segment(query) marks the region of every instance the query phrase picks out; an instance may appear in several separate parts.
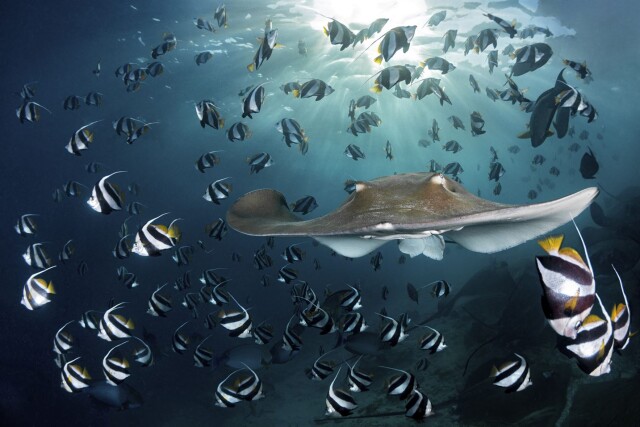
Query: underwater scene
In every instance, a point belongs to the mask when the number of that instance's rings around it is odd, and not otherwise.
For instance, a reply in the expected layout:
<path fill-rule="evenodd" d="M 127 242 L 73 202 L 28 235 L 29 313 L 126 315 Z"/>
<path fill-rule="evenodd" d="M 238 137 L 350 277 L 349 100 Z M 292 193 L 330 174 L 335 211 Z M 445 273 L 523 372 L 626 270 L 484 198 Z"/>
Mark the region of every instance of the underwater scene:
<path fill-rule="evenodd" d="M 0 423 L 4 426 L 285 426 L 332 425 L 388 426 L 423 424 L 437 426 L 636 426 L 640 419 L 640 355 L 636 307 L 640 308 L 640 184 L 638 136 L 640 5 L 631 1 L 524 0 L 484 1 L 381 0 L 61 1 L 29 0 L 2 5 L 2 126 L 4 133 L 2 232 L 2 349 L 0 353 Z"/>

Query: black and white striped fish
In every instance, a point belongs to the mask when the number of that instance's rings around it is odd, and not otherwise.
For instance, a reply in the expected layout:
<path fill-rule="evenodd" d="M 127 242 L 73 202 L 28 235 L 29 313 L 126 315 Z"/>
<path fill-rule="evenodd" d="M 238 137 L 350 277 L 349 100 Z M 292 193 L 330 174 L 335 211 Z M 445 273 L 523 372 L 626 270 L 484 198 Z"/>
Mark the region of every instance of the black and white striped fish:
<path fill-rule="evenodd" d="M 102 93 L 96 92 L 89 92 L 85 97 L 85 104 L 88 105 L 98 106 L 102 105 L 104 96 Z"/>
<path fill-rule="evenodd" d="M 78 365 L 73 363 L 80 359 L 80 356 L 74 359 L 65 363 L 61 372 L 61 387 L 70 393 L 75 393 L 80 391 L 85 388 L 90 386 L 91 377 L 86 369 Z"/>
<path fill-rule="evenodd" d="M 273 266 L 273 260 L 267 251 L 263 244 L 253 255 L 253 266 L 259 270 L 262 270 L 269 267 Z"/>
<path fill-rule="evenodd" d="M 28 246 L 27 250 L 23 253 L 22 257 L 27 264 L 32 267 L 41 269 L 50 267 L 52 264 L 52 260 L 47 254 L 43 247 L 43 243 L 35 243 Z"/>
<path fill-rule="evenodd" d="M 89 148 L 89 144 L 93 142 L 94 136 L 93 132 L 88 128 L 94 124 L 99 122 L 102 120 L 98 120 L 83 126 L 74 132 L 70 139 L 68 143 L 65 147 L 68 152 L 77 156 L 81 156 L 81 151 L 87 150 Z"/>
<path fill-rule="evenodd" d="M 266 168 L 271 167 L 274 163 L 273 159 L 270 154 L 265 152 L 261 152 L 249 157 L 247 157 L 246 161 L 250 167 L 250 174 L 257 173 Z"/>
<path fill-rule="evenodd" d="M 410 395 L 405 406 L 406 409 L 405 416 L 416 419 L 417 420 L 421 420 L 433 414 L 432 406 L 431 402 L 426 395 L 417 389 Z"/>
<path fill-rule="evenodd" d="M 214 56 L 212 51 L 205 51 L 199 53 L 195 55 L 194 59 L 197 66 L 207 63 L 210 59 Z"/>
<path fill-rule="evenodd" d="M 15 93 L 17 94 L 24 100 L 28 100 L 32 99 L 35 95 L 35 90 L 33 86 L 33 85 L 37 83 L 35 80 L 34 82 L 30 82 L 23 85 L 20 91 L 21 92 Z"/>
<path fill-rule="evenodd" d="M 141 366 L 146 367 L 153 365 L 154 361 L 153 354 L 150 347 L 141 339 L 133 336 L 131 337 L 139 341 L 143 345 L 140 347 L 136 347 L 133 352 L 134 360 L 140 364 Z"/>
<path fill-rule="evenodd" d="M 81 319 L 78 321 L 81 327 L 91 330 L 98 330 L 101 317 L 101 313 L 94 310 L 88 310 L 82 314 Z"/>
<path fill-rule="evenodd" d="M 278 274 L 278 281 L 287 284 L 289 284 L 298 277 L 298 275 L 297 271 L 293 269 L 288 267 L 289 263 L 279 269 Z"/>
<path fill-rule="evenodd" d="M 103 214 L 109 214 L 114 211 L 122 210 L 124 201 L 124 193 L 114 184 L 112 184 L 106 180 L 116 174 L 123 173 L 127 171 L 118 171 L 105 176 L 99 180 L 93 188 L 91 197 L 88 199 L 87 204 L 94 210 Z"/>
<path fill-rule="evenodd" d="M 266 324 L 263 320 L 263 322 L 252 330 L 252 335 L 254 339 L 256 344 L 263 345 L 269 343 L 273 337 L 273 328 L 270 324 Z"/>
<path fill-rule="evenodd" d="M 201 127 L 209 126 L 215 129 L 219 129 L 224 127 L 225 120 L 221 116 L 219 111 L 213 101 L 207 100 L 202 100 L 195 106 L 198 119 L 199 119 Z"/>
<path fill-rule="evenodd" d="M 293 263 L 294 262 L 303 260 L 304 253 L 301 249 L 296 246 L 299 244 L 292 244 L 286 248 L 282 254 L 282 258 L 289 263 Z"/>
<path fill-rule="evenodd" d="M 67 353 L 71 350 L 74 340 L 73 336 L 69 333 L 64 331 L 65 327 L 74 322 L 75 321 L 69 321 L 62 326 L 56 333 L 54 337 L 53 346 L 53 351 L 58 354 L 62 355 Z"/>
<path fill-rule="evenodd" d="M 43 106 L 33 101 L 24 101 L 16 110 L 16 115 L 22 124 L 26 121 L 31 122 L 38 122 L 40 119 L 40 109 L 43 109 L 52 114 L 50 110 Z"/>
<path fill-rule="evenodd" d="M 332 45 L 341 45 L 340 51 L 345 49 L 354 42 L 356 36 L 347 26 L 336 20 L 332 19 L 323 30 L 324 34 L 328 37 Z"/>
<path fill-rule="evenodd" d="M 235 407 L 236 402 L 237 403 L 243 400 L 233 391 L 224 385 L 232 376 L 242 370 L 240 369 L 231 373 L 223 380 L 219 383 L 216 389 L 215 395 L 216 401 L 215 406 L 226 408 Z"/>
<path fill-rule="evenodd" d="M 37 232 L 38 227 L 34 217 L 39 216 L 38 214 L 25 214 L 20 216 L 14 228 L 18 234 L 22 236 L 35 235 Z"/>
<path fill-rule="evenodd" d="M 231 177 L 226 177 L 215 181 L 208 186 L 206 191 L 203 197 L 206 201 L 212 202 L 216 204 L 220 204 L 220 201 L 226 199 L 229 195 L 232 190 L 232 185 L 229 183 L 223 181 Z"/>
<path fill-rule="evenodd" d="M 362 307 L 361 302 L 361 295 L 359 290 L 350 285 L 348 285 L 351 291 L 345 291 L 340 299 L 340 306 L 348 311 L 358 310 Z"/>
<path fill-rule="evenodd" d="M 368 391 L 370 386 L 373 381 L 372 376 L 361 371 L 356 369 L 356 366 L 362 358 L 362 354 L 356 361 L 352 367 L 347 362 L 347 366 L 349 367 L 348 379 L 349 387 L 350 391 L 355 392 L 359 392 Z"/>
<path fill-rule="evenodd" d="M 318 204 L 316 200 L 313 196 L 307 195 L 297 200 L 289 206 L 293 212 L 300 213 L 303 215 L 305 215 L 311 212 L 317 208 Z"/>
<path fill-rule="evenodd" d="M 264 62 L 270 58 L 274 48 L 276 47 L 276 41 L 278 33 L 277 29 L 273 29 L 269 31 L 265 31 L 264 37 L 259 39 L 260 45 L 253 58 L 253 61 L 249 64 L 247 66 L 248 71 L 252 72 L 258 69 Z"/>
<path fill-rule="evenodd" d="M 389 343 L 392 347 L 403 341 L 409 335 L 405 333 L 405 326 L 394 319 L 383 314 L 377 313 L 380 316 L 390 321 L 383 328 L 380 334 L 380 338 L 382 342 Z"/>
<path fill-rule="evenodd" d="M 216 151 L 211 151 L 201 155 L 199 159 L 195 163 L 195 168 L 202 173 L 204 173 L 206 169 L 211 168 L 220 163 L 220 158 L 215 154 L 221 152 L 220 150 Z"/>
<path fill-rule="evenodd" d="M 383 87 L 389 90 L 400 82 L 403 82 L 408 85 L 412 80 L 412 72 L 407 66 L 399 65 L 395 65 L 386 68 L 379 72 L 374 82 L 374 86 L 370 89 L 375 93 L 380 93 Z"/>
<path fill-rule="evenodd" d="M 179 291 L 180 291 L 191 288 L 190 271 L 191 270 L 184 272 L 182 277 L 179 277 L 175 279 L 174 284 L 174 288 Z"/>
<path fill-rule="evenodd" d="M 359 312 L 350 312 L 346 313 L 342 320 L 342 327 L 341 329 L 342 333 L 359 333 L 367 329 L 368 325 L 365 323 L 364 316 Z"/>
<path fill-rule="evenodd" d="M 394 368 L 383 366 L 379 366 L 383 368 L 400 372 L 400 375 L 396 375 L 390 378 L 387 383 L 387 395 L 397 395 L 402 400 L 408 398 L 419 386 L 416 377 L 409 372 Z"/>
<path fill-rule="evenodd" d="M 243 378 L 236 382 L 231 388 L 234 392 L 236 396 L 246 401 L 251 401 L 258 400 L 264 397 L 263 390 L 263 383 L 254 371 L 249 366 L 242 362 L 246 369 L 250 371 L 252 374 L 248 377 Z"/>
<path fill-rule="evenodd" d="M 308 302 L 309 303 L 308 307 L 303 310 L 301 314 L 300 323 L 305 326 L 320 329 L 320 334 L 322 335 L 335 332 L 337 329 L 333 320 L 327 312 L 319 306 L 317 302 L 312 302 L 304 297 L 297 297 Z"/>
<path fill-rule="evenodd" d="M 194 252 L 194 246 L 182 246 L 175 249 L 174 253 L 172 256 L 172 260 L 179 266 L 184 266 L 190 264 L 190 258 Z"/>
<path fill-rule="evenodd" d="M 259 113 L 265 98 L 265 90 L 262 83 L 253 88 L 247 95 L 243 100 L 243 109 L 242 118 L 247 117 L 252 118 L 252 114 Z"/>
<path fill-rule="evenodd" d="M 247 125 L 241 122 L 236 122 L 231 126 L 227 132 L 227 137 L 231 142 L 238 141 L 244 141 L 245 139 L 249 139 L 252 135 L 252 133 Z"/>
<path fill-rule="evenodd" d="M 530 367 L 524 358 L 518 354 L 514 353 L 518 360 L 516 361 L 509 361 L 504 363 L 498 367 L 493 366 L 490 376 L 495 378 L 493 382 L 496 386 L 504 387 L 506 393 L 521 391 L 532 385 L 530 377 Z"/>
<path fill-rule="evenodd" d="M 190 343 L 189 337 L 179 332 L 182 328 L 190 322 L 186 321 L 177 328 L 174 332 L 172 338 L 172 349 L 175 353 L 182 354 L 186 351 Z"/>
<path fill-rule="evenodd" d="M 209 286 L 213 286 L 221 284 L 228 281 L 224 276 L 219 275 L 215 272 L 219 270 L 224 270 L 227 268 L 215 268 L 213 269 L 208 269 L 203 272 L 199 280 L 203 284 Z"/>
<path fill-rule="evenodd" d="M 116 386 L 122 382 L 131 375 L 129 369 L 129 363 L 126 358 L 110 357 L 111 353 L 119 347 L 129 342 L 126 341 L 115 346 L 109 350 L 102 360 L 103 373 L 104 373 L 107 383 Z"/>
<path fill-rule="evenodd" d="M 351 158 L 355 161 L 366 158 L 365 155 L 361 149 L 361 148 L 354 144 L 349 144 L 345 149 L 344 153 L 347 157 Z"/>
<path fill-rule="evenodd" d="M 207 348 L 203 347 L 204 343 L 211 337 L 211 334 L 201 341 L 194 351 L 194 365 L 197 367 L 206 367 L 210 366 L 213 359 L 213 351 Z"/>
<path fill-rule="evenodd" d="M 167 313 L 172 310 L 172 306 L 171 299 L 158 292 L 168 284 L 166 283 L 158 288 L 152 294 L 148 302 L 149 310 L 148 308 L 147 313 L 153 316 L 158 317 L 166 317 Z"/>
<path fill-rule="evenodd" d="M 147 206 L 143 204 L 138 202 L 132 202 L 127 205 L 127 212 L 131 215 L 137 215 L 141 213 L 143 207 Z"/>
<path fill-rule="evenodd" d="M 70 260 L 72 257 L 75 251 L 74 245 L 72 244 L 73 240 L 72 241 L 71 239 L 66 242 L 58 256 L 59 261 L 63 263 L 63 264 Z"/>
<path fill-rule="evenodd" d="M 205 231 L 206 231 L 209 237 L 221 241 L 224 236 L 228 230 L 227 224 L 225 220 L 219 217 L 218 219 L 205 227 Z"/>
<path fill-rule="evenodd" d="M 630 337 L 631 335 L 629 331 L 630 327 L 630 316 L 631 318 L 630 308 L 622 280 L 616 269 L 612 266 L 619 281 L 624 300 L 624 304 L 620 304 L 614 305 L 611 315 L 611 319 L 614 327 L 614 345 L 616 350 L 622 350 L 626 348 L 629 343 Z"/>
<path fill-rule="evenodd" d="M 296 333 L 291 323 L 295 315 L 289 319 L 284 332 L 282 342 L 283 340 L 282 348 L 287 351 L 292 352 L 296 350 L 300 350 L 302 346 L 302 340 L 300 336 Z"/>
<path fill-rule="evenodd" d="M 442 334 L 436 330 L 426 325 L 422 325 L 422 326 L 432 330 L 423 336 L 420 340 L 419 345 L 422 350 L 429 350 L 431 354 L 444 350 L 446 348 L 446 344 L 444 342 L 444 338 Z"/>
<path fill-rule="evenodd" d="M 402 49 L 406 53 L 415 34 L 416 26 L 406 26 L 402 27 L 397 27 L 393 28 L 383 35 L 381 42 L 378 47 L 379 56 L 377 56 L 374 60 L 377 64 L 381 64 L 383 60 L 387 62 L 391 59 L 398 50 Z"/>
<path fill-rule="evenodd" d="M 557 334 L 572 339 L 576 338 L 578 326 L 590 313 L 595 301 L 595 282 L 586 248 L 583 241 L 583 246 L 588 263 L 585 263 L 577 251 L 569 247 L 561 248 L 563 236 L 551 236 L 538 242 L 549 255 L 536 257 L 537 268 L 543 291 L 542 306 L 545 315 L 550 325 Z"/>
<path fill-rule="evenodd" d="M 241 305 L 237 301 L 231 294 L 230 296 L 236 303 L 241 310 L 241 311 L 234 310 L 230 311 L 226 311 L 222 309 L 218 312 L 219 324 L 231 332 L 228 335 L 232 337 L 245 338 L 251 337 L 252 323 L 251 319 L 247 310 Z"/>
<path fill-rule="evenodd" d="M 316 381 L 321 381 L 328 377 L 332 373 L 335 366 L 335 362 L 331 361 L 324 361 L 320 359 L 324 358 L 328 354 L 332 352 L 330 351 L 320 355 L 314 362 L 312 368 L 306 370 L 306 373 L 309 379 Z"/>
<path fill-rule="evenodd" d="M 200 289 L 200 294 L 204 300 L 214 305 L 221 306 L 230 302 L 230 294 L 225 290 L 221 287 L 228 282 L 224 281 L 214 286 L 205 286 Z"/>
<path fill-rule="evenodd" d="M 160 224 L 151 224 L 169 212 L 160 215 L 146 222 L 142 228 L 136 233 L 134 245 L 130 251 L 142 256 L 159 256 L 162 251 L 173 248 L 178 242 L 180 238 L 180 231 L 175 224 L 180 218 L 173 220 L 168 227 Z"/>
<path fill-rule="evenodd" d="M 113 341 L 119 339 L 129 338 L 131 335 L 130 331 L 134 329 L 134 322 L 130 319 L 127 320 L 124 316 L 117 314 L 112 314 L 113 311 L 121 308 L 124 302 L 121 302 L 108 309 L 104 314 L 99 324 L 99 330 L 98 337 L 99 337 L 107 341 Z"/>
<path fill-rule="evenodd" d="M 50 302 L 51 302 L 51 295 L 55 293 L 52 280 L 47 283 L 43 278 L 36 278 L 36 276 L 56 267 L 55 265 L 54 265 L 31 275 L 27 280 L 23 288 L 23 293 L 21 303 L 23 305 L 29 310 L 34 310 Z"/>
<path fill-rule="evenodd" d="M 130 138 L 140 126 L 145 124 L 143 121 L 130 117 L 123 116 L 116 120 L 112 122 L 113 128 L 115 130 L 116 134 L 120 136 L 124 135 Z"/>
<path fill-rule="evenodd" d="M 71 180 L 63 184 L 63 189 L 66 196 L 71 197 L 77 197 L 81 195 L 82 194 L 81 187 L 85 187 L 86 189 L 86 186 L 76 181 Z"/>
<path fill-rule="evenodd" d="M 315 97 L 315 100 L 318 101 L 331 94 L 335 91 L 330 85 L 323 81 L 319 79 L 313 79 L 308 81 L 301 84 L 299 89 L 295 89 L 292 91 L 294 98 L 311 98 Z"/>
<path fill-rule="evenodd" d="M 576 336 L 574 340 L 561 340 L 561 351 L 568 352 L 575 357 L 581 370 L 591 376 L 599 376 L 609 373 L 611 369 L 611 362 L 614 346 L 613 324 L 600 299 L 596 292 L 596 298 L 598 301 L 602 312 L 605 318 L 603 319 L 594 314 L 590 314 L 579 325 Z"/>
<path fill-rule="evenodd" d="M 358 406 L 352 396 L 346 392 L 340 389 L 335 389 L 334 386 L 336 380 L 340 373 L 341 367 L 330 385 L 327 396 L 325 400 L 327 409 L 326 415 L 333 416 L 346 416 L 351 414 L 354 409 Z"/>
<path fill-rule="evenodd" d="M 130 235 L 128 234 L 120 238 L 118 242 L 112 251 L 113 256 L 118 259 L 125 259 L 130 256 L 132 247 L 128 242 L 127 239 Z"/>

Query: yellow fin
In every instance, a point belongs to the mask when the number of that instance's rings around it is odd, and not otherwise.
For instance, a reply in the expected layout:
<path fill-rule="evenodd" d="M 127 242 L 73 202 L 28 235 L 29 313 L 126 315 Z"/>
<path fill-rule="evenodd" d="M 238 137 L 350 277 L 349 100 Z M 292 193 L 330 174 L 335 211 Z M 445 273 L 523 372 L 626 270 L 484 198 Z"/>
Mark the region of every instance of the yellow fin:
<path fill-rule="evenodd" d="M 538 240 L 538 244 L 549 254 L 554 254 L 558 253 L 562 244 L 564 236 L 562 235 L 556 235 L 554 236 L 550 236 L 540 240 Z"/>
<path fill-rule="evenodd" d="M 53 283 L 54 282 L 50 281 L 47 286 L 47 292 L 50 294 L 54 294 L 56 293 L 54 288 Z"/>
<path fill-rule="evenodd" d="M 167 235 L 171 238 L 178 240 L 180 239 L 181 235 L 181 233 L 177 225 L 172 225 L 168 231 Z"/>
<path fill-rule="evenodd" d="M 324 36 L 329 36 L 329 32 L 326 27 L 323 27 L 323 33 L 326 35 Z"/>
<path fill-rule="evenodd" d="M 569 65 L 569 60 L 565 59 L 562 60 L 562 61 L 564 65 Z"/>
<path fill-rule="evenodd" d="M 135 325 L 132 319 L 129 319 L 126 323 L 125 325 L 128 329 L 133 330 L 135 327 Z"/>
<path fill-rule="evenodd" d="M 165 234 L 169 233 L 168 232 L 168 230 L 166 226 L 162 224 L 154 225 L 156 224 L 152 225 L 161 232 Z"/>
<path fill-rule="evenodd" d="M 379 56 L 377 56 L 374 60 L 375 63 L 380 64 L 382 63 L 382 59 L 383 59 L 381 55 Z"/>
<path fill-rule="evenodd" d="M 531 135 L 530 134 L 530 130 L 527 130 L 517 135 L 517 138 L 522 139 L 529 139 Z"/>
<path fill-rule="evenodd" d="M 375 84 L 370 90 L 375 93 L 380 93 L 382 92 L 382 88 L 379 84 Z"/>
<path fill-rule="evenodd" d="M 292 93 L 295 98 L 299 98 L 300 94 L 300 90 L 296 89 L 295 88 L 292 92 Z"/>
<path fill-rule="evenodd" d="M 252 63 L 247 66 L 248 71 L 251 72 L 255 71 L 255 67 L 254 63 Z"/>
<path fill-rule="evenodd" d="M 593 323 L 600 322 L 603 320 L 598 316 L 594 314 L 590 314 L 592 315 L 587 316 L 583 322 L 582 323 L 583 326 L 586 325 Z"/>
<path fill-rule="evenodd" d="M 125 358 L 123 358 L 122 361 L 122 366 L 125 368 L 129 368 L 130 366 L 130 365 L 127 359 Z"/>
<path fill-rule="evenodd" d="M 581 256 L 575 249 L 569 247 L 565 247 L 559 250 L 559 254 L 564 255 L 573 259 L 577 261 L 586 267 L 586 265 Z"/>

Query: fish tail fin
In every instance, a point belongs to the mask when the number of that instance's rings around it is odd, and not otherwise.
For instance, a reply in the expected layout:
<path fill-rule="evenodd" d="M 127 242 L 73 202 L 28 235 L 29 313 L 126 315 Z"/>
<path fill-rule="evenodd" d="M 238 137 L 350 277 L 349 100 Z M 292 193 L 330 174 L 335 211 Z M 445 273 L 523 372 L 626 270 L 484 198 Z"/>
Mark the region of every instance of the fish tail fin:
<path fill-rule="evenodd" d="M 329 36 L 329 32 L 326 27 L 323 27 L 323 32 L 325 36 Z"/>
<path fill-rule="evenodd" d="M 377 94 L 382 92 L 382 86 L 378 84 L 375 84 L 370 90 L 373 92 Z"/>
<path fill-rule="evenodd" d="M 176 225 L 171 225 L 169 229 L 168 230 L 168 236 L 173 239 L 180 240 L 181 236 L 181 232 L 178 226 Z"/>
<path fill-rule="evenodd" d="M 380 55 L 375 58 L 374 57 L 374 61 L 375 63 L 380 65 L 382 62 L 382 55 Z"/>
<path fill-rule="evenodd" d="M 556 235 L 554 236 L 550 236 L 544 239 L 538 240 L 538 243 L 547 253 L 552 254 L 558 253 L 562 244 L 564 236 L 562 235 Z"/>
<path fill-rule="evenodd" d="M 256 64 L 252 63 L 247 66 L 248 71 L 251 72 L 255 71 L 255 65 Z"/>
<path fill-rule="evenodd" d="M 295 98 L 299 98 L 300 96 L 300 90 L 298 89 L 294 89 L 293 88 L 292 93 Z"/>
<path fill-rule="evenodd" d="M 219 121 L 219 128 L 224 128 L 225 120 L 222 118 L 220 118 Z"/>
<path fill-rule="evenodd" d="M 473 49 L 473 50 L 477 55 L 479 52 L 479 47 L 477 46 L 476 45 Z"/>

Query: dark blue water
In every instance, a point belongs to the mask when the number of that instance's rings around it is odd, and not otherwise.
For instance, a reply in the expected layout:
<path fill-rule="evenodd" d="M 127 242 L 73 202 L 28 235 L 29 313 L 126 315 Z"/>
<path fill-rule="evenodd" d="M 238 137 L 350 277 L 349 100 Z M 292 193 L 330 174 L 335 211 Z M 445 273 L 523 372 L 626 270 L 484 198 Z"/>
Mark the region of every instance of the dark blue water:
<path fill-rule="evenodd" d="M 193 17 L 212 19 L 216 4 L 197 2 L 18 2 L 2 5 L 2 53 L 3 205 L 0 214 L 4 227 L 1 270 L 3 275 L 0 416 L 6 425 L 243 425 L 259 421 L 266 425 L 308 425 L 324 418 L 325 398 L 332 376 L 320 383 L 307 380 L 304 372 L 317 357 L 319 347 L 333 349 L 338 334 L 319 336 L 316 330 L 305 330 L 303 351 L 289 363 L 259 369 L 267 398 L 226 410 L 214 406 L 214 389 L 232 368 L 194 368 L 192 354 L 199 340 L 211 334 L 210 345 L 216 355 L 247 341 L 229 337 L 224 329 L 205 330 L 204 317 L 217 308 L 202 303 L 187 329 L 193 341 L 186 355 L 170 351 L 174 328 L 193 317 L 180 303 L 184 295 L 170 286 L 188 270 L 196 293 L 201 271 L 208 268 L 225 268 L 229 291 L 250 313 L 255 325 L 264 320 L 274 326 L 274 341 L 280 338 L 292 313 L 290 286 L 276 282 L 277 270 L 285 263 L 279 254 L 290 244 L 300 243 L 306 258 L 294 266 L 319 296 L 359 283 L 369 330 L 378 332 L 377 313 L 384 307 L 391 317 L 407 311 L 416 325 L 427 319 L 447 337 L 448 349 L 429 358 L 429 370 L 415 372 L 434 405 L 437 425 L 503 425 L 515 423 L 574 425 L 632 424 L 639 414 L 632 404 L 638 397 L 638 346 L 633 338 L 622 356 L 614 354 L 611 373 L 595 379 L 586 375 L 555 349 L 555 338 L 540 309 L 540 287 L 533 258 L 543 251 L 533 241 L 494 255 L 476 254 L 450 243 L 441 262 L 418 256 L 401 265 L 395 241 L 382 246 L 382 269 L 374 271 L 367 256 L 350 261 L 307 238 L 278 237 L 269 252 L 275 264 L 263 272 L 253 268 L 253 254 L 267 240 L 230 231 L 220 242 L 207 237 L 204 226 L 222 217 L 238 197 L 258 188 L 276 188 L 291 202 L 312 194 L 320 205 L 309 217 L 318 217 L 335 209 L 348 195 L 342 190 L 346 179 L 367 180 L 396 173 L 427 171 L 430 159 L 443 165 L 457 160 L 465 170 L 459 177 L 470 192 L 500 203 L 524 204 L 531 189 L 538 193 L 535 202 L 551 200 L 597 184 L 607 191 L 597 199 L 612 219 L 607 227 L 596 228 L 588 211 L 576 219 L 592 255 L 600 293 L 608 309 L 621 298 L 609 263 L 620 264 L 632 313 L 638 302 L 637 190 L 638 83 L 638 6 L 631 2 L 479 2 L 447 2 L 447 19 L 434 29 L 422 26 L 440 7 L 430 2 L 264 2 L 240 0 L 227 2 L 228 26 L 211 33 L 195 28 Z M 515 136 L 524 131 L 529 115 L 510 103 L 490 100 L 484 92 L 486 86 L 502 90 L 512 60 L 500 53 L 498 68 L 489 74 L 485 53 L 463 55 L 465 37 L 496 25 L 482 16 L 483 10 L 517 22 L 519 30 L 531 24 L 550 28 L 555 36 L 523 40 L 500 35 L 497 48 L 547 42 L 555 52 L 547 65 L 516 80 L 531 100 L 552 86 L 565 58 L 586 60 L 595 80 L 586 85 L 569 69 L 564 75 L 597 109 L 599 118 L 589 125 L 584 117 L 572 118 L 575 137 L 550 138 L 539 148 Z M 52 341 L 58 328 L 89 309 L 106 311 L 110 300 L 129 302 L 122 313 L 135 321 L 134 335 L 155 340 L 156 364 L 148 368 L 133 367 L 128 383 L 142 393 L 144 405 L 128 412 L 97 405 L 83 392 L 72 395 L 60 388 L 60 369 L 53 363 Z M 422 77 L 438 77 L 453 105 L 440 106 L 433 95 L 419 101 L 370 92 L 372 75 L 383 68 L 372 62 L 377 44 L 358 57 L 373 40 L 341 52 L 321 33 L 327 21 L 313 10 L 342 21 L 356 32 L 380 16 L 391 18 L 383 31 L 402 24 L 419 26 L 408 53 L 398 52 L 388 65 L 415 64 L 431 56 L 443 56 L 458 67 L 446 76 L 430 71 Z M 91 188 L 104 174 L 127 170 L 111 179 L 127 193 L 125 202 L 139 201 L 147 207 L 128 222 L 132 232 L 155 216 L 170 211 L 165 223 L 180 217 L 181 243 L 197 248 L 188 266 L 176 266 L 169 251 L 156 259 L 136 256 L 120 261 L 110 255 L 127 212 L 100 215 L 85 204 L 91 190 L 55 203 L 50 194 L 71 179 Z M 416 330 L 396 348 L 364 359 L 365 367 L 376 374 L 373 390 L 355 396 L 366 425 L 406 424 L 403 403 L 385 396 L 383 364 L 411 370 L 426 355 L 415 343 L 423 331 Z M 20 257 L 30 243 L 43 242 L 53 260 L 69 238 L 77 248 L 72 260 L 47 274 L 57 290 L 52 302 L 33 312 L 19 304 L 25 280 L 35 272 Z M 533 387 L 507 396 L 486 380 L 490 367 L 515 353 L 525 354 L 532 368 Z M 158 59 L 166 70 L 156 78 L 148 77 L 137 92 L 129 94 L 114 69 L 128 62 L 144 67 L 165 32 L 175 33 L 177 48 Z M 75 341 L 72 354 L 96 381 L 102 379 L 101 359 L 112 346 L 75 323 L 68 328 Z M 418 306 L 405 294 L 407 281 L 419 286 L 445 278 L 462 297 L 446 316 L 435 316 L 439 302 L 423 291 Z M 378 99 L 371 108 L 383 123 L 357 138 L 347 132 L 349 100 L 368 94 Z M 280 85 L 314 78 L 325 80 L 336 91 L 319 102 L 283 94 Z M 35 101 L 48 108 L 37 123 L 19 123 L 14 110 L 23 102 L 16 93 L 27 82 L 34 82 Z M 285 117 L 298 119 L 310 140 L 307 155 L 285 145 L 274 124 Z M 114 133 L 110 123 L 123 115 L 158 123 L 131 146 Z M 247 71 L 269 17 L 281 44 L 256 73 Z M 214 99 L 226 123 L 223 130 L 200 127 L 193 104 L 204 99 Z M 242 88 L 263 83 L 267 93 L 261 113 L 242 120 Z M 64 149 L 75 129 L 96 120 L 94 143 L 77 158 Z M 165 282 L 174 307 L 166 319 L 146 315 L 150 293 Z M 225 176 L 233 186 L 230 198 L 215 206 L 201 198 L 208 184 Z M 104 104 L 66 112 L 61 105 L 68 95 L 84 96 L 92 91 L 104 94 Z M 486 179 L 492 146 L 506 169 L 500 196 L 493 195 L 494 182 Z M 22 213 L 39 213 L 37 237 L 20 237 L 11 228 Z M 579 171 L 580 158 L 591 147 L 601 167 L 594 180 L 584 180 Z M 250 176 L 246 157 L 268 151 L 275 165 Z M 200 154 L 219 149 L 220 164 L 202 174 L 193 167 Z M 229 142 L 225 131 L 238 120 L 250 126 L 252 137 L 244 141 Z M 115 276 L 119 265 L 136 274 L 141 286 L 127 290 Z M 484 135 L 471 137 L 468 115 L 479 110 L 486 122 Z M 442 55 L 442 36 L 447 29 L 458 29 L 455 48 Z M 439 123 L 441 142 L 421 147 L 434 119 Z M 347 144 L 358 144 L 367 157 L 356 162 L 343 154 Z M 582 249 L 574 228 L 563 226 L 567 245 Z M 208 49 L 215 53 L 210 62 L 196 67 L 193 56 Z M 462 118 L 467 130 L 454 130 L 446 118 L 454 114 Z M 454 138 L 464 149 L 455 155 L 440 146 Z M 466 376 L 461 375 L 470 352 L 493 337 L 471 360 Z M 474 95 L 467 80 L 473 73 L 483 92 Z M 96 175 L 84 170 L 89 161 L 104 165 Z M 547 158 L 543 166 L 530 166 L 536 153 Z M 385 159 L 385 142 L 392 144 L 394 160 Z M 340 349 L 334 358 L 337 363 L 352 356 Z M 298 54 L 298 40 L 304 40 L 309 54 Z M 81 260 L 89 267 L 84 277 L 76 271 Z M 125 190 L 131 182 L 140 187 L 138 196 Z M 272 279 L 269 288 L 259 284 L 264 273 Z M 388 301 L 380 298 L 383 285 L 391 290 Z M 548 174 L 552 165 L 561 170 L 558 177 Z M 521 147 L 516 155 L 507 150 L 512 144 Z M 100 77 L 91 73 L 100 60 Z M 567 149 L 573 143 L 580 144 L 577 153 Z M 240 254 L 241 262 L 232 262 L 232 253 Z M 202 239 L 209 254 L 196 245 Z M 314 270 L 314 257 L 323 268 Z M 483 270 L 482 280 L 471 279 Z"/>

